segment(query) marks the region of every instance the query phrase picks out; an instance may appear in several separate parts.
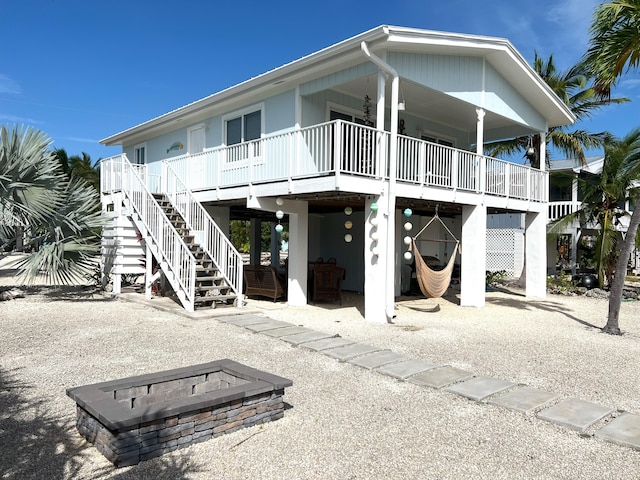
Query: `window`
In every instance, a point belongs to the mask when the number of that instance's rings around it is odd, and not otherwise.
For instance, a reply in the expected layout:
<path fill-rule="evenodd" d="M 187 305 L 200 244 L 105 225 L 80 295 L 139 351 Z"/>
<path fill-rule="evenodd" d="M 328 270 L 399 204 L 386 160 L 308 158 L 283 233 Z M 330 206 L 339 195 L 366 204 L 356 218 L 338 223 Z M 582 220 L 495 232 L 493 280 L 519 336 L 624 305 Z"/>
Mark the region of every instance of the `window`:
<path fill-rule="evenodd" d="M 261 122 L 261 111 L 259 110 L 253 112 L 241 115 L 235 118 L 231 118 L 226 121 L 226 145 L 235 145 L 241 143 L 259 139 L 261 136 L 262 127 Z"/>
<path fill-rule="evenodd" d="M 449 147 L 454 147 L 454 142 L 450 140 L 433 136 L 434 135 L 421 135 L 421 140 L 424 140 L 429 142 L 438 144 Z"/>
<path fill-rule="evenodd" d="M 250 157 L 256 157 L 260 155 L 260 142 L 248 143 L 260 139 L 262 134 L 262 110 L 254 107 L 241 112 L 230 115 L 224 119 L 225 137 L 225 142 L 228 147 L 233 147 L 228 150 L 227 157 L 227 162 L 234 162 L 246 159 Z M 231 146 L 237 145 L 236 148 Z"/>
<path fill-rule="evenodd" d="M 141 165 L 146 163 L 146 143 L 141 144 L 137 145 L 134 148 L 134 158 L 132 163 Z"/>

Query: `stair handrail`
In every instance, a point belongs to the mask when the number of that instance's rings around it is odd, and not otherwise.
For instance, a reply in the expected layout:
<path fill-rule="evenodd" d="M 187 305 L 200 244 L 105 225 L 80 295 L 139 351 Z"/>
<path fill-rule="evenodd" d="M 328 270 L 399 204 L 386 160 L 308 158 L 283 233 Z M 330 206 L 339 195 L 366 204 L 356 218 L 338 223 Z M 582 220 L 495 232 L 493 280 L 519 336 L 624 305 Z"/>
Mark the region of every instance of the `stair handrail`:
<path fill-rule="evenodd" d="M 145 228 L 157 247 L 158 253 L 162 258 L 158 258 L 160 264 L 166 264 L 172 275 L 166 275 L 176 293 L 182 291 L 185 298 L 178 295 L 186 310 L 194 312 L 195 294 L 196 260 L 193 254 L 168 218 L 166 214 L 152 194 L 134 166 L 128 159 L 126 154 L 122 154 L 121 170 L 122 186 L 122 191 L 129 200 L 131 205 L 139 216 Z"/>
<path fill-rule="evenodd" d="M 167 182 L 163 187 L 164 193 L 168 196 L 173 206 L 183 218 L 189 231 L 203 231 L 203 237 L 200 246 L 212 260 L 220 273 L 237 296 L 237 305 L 242 307 L 243 275 L 243 261 L 241 255 L 216 223 L 171 166 L 167 162 L 163 162 L 163 178 Z"/>

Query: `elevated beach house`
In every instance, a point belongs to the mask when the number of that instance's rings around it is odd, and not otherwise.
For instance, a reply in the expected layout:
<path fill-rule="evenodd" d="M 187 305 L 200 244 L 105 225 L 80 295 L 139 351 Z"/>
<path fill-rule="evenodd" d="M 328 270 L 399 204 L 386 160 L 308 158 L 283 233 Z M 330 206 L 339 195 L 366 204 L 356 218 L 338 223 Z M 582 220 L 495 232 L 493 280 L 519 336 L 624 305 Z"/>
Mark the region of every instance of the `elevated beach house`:
<path fill-rule="evenodd" d="M 112 227 L 104 231 L 104 250 L 117 292 L 121 275 L 143 267 L 149 279 L 159 267 L 187 310 L 219 300 L 242 299 L 242 259 L 228 239 L 230 219 L 244 219 L 288 224 L 287 300 L 291 306 L 309 303 L 309 279 L 315 259 L 333 257 L 344 270 L 343 288 L 364 293 L 366 320 L 386 323 L 394 317 L 394 300 L 412 279 L 411 254 L 407 254 L 406 236 L 415 236 L 436 214 L 443 222 L 434 222 L 416 239 L 421 254 L 444 264 L 456 253 L 450 236 L 459 238 L 462 252 L 455 258 L 460 281 L 460 306 L 483 307 L 485 299 L 487 213 L 525 213 L 526 295 L 545 297 L 546 287 L 548 173 L 483 155 L 484 142 L 540 134 L 541 166 L 545 166 L 545 134 L 549 127 L 573 123 L 573 115 L 506 39 L 388 26 L 380 26 L 104 139 L 103 145 L 122 145 L 122 154 L 101 161 L 103 207 L 113 218 Z"/>

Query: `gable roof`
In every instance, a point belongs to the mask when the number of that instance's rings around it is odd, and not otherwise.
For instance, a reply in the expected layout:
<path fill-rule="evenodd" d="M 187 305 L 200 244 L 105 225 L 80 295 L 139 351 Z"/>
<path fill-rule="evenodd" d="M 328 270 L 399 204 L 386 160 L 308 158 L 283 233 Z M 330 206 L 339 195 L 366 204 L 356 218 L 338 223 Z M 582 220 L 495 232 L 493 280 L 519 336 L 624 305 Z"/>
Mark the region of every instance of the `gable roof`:
<path fill-rule="evenodd" d="M 302 81 L 311 79 L 330 64 L 334 68 L 366 60 L 359 45 L 365 40 L 372 52 L 397 50 L 446 55 L 462 55 L 483 57 L 546 118 L 550 127 L 573 123 L 575 117 L 567 106 L 560 100 L 507 39 L 501 38 L 434 31 L 394 26 L 382 25 L 240 83 L 101 140 L 104 145 L 122 145 L 124 141 L 132 142 L 138 136 L 159 134 L 171 129 L 174 122 L 189 118 L 195 118 L 205 110 L 222 106 L 249 92 L 255 93 L 284 90 Z"/>

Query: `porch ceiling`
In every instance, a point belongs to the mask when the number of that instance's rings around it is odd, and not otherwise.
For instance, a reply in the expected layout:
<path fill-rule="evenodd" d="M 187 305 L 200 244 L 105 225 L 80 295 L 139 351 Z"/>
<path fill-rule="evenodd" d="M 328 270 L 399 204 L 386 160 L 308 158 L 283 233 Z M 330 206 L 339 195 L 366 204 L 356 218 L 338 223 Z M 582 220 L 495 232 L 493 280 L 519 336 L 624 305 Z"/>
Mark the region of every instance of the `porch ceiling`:
<path fill-rule="evenodd" d="M 401 118 L 403 113 L 452 128 L 473 135 L 472 144 L 475 139 L 475 134 L 477 122 L 476 106 L 460 100 L 441 92 L 418 85 L 405 79 L 400 79 L 401 89 L 399 101 L 404 101 L 407 109 L 399 114 Z M 339 85 L 335 90 L 347 95 L 357 98 L 364 98 L 365 94 L 371 98 L 374 105 L 377 94 L 377 73 Z M 504 129 L 520 129 L 523 135 L 531 133 L 531 130 L 523 126 L 515 125 L 513 121 L 487 110 L 484 120 L 485 136 L 485 142 L 499 140 L 503 138 L 490 138 L 490 132 L 498 132 Z M 385 93 L 386 107 L 390 109 L 391 89 L 389 81 Z M 419 137 L 419 131 L 410 131 L 405 133 L 410 136 Z"/>

